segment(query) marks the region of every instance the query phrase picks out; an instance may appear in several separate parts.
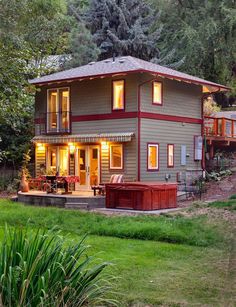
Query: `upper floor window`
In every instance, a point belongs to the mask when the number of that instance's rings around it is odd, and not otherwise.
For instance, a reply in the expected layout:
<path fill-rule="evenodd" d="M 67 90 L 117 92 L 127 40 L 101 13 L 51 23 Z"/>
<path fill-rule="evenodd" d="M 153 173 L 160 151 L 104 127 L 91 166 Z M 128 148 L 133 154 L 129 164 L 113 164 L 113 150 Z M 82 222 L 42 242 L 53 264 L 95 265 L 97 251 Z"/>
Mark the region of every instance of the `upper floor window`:
<path fill-rule="evenodd" d="M 148 152 L 148 156 L 147 163 L 148 161 L 147 169 L 150 170 L 158 170 L 159 168 L 159 144 L 148 144 L 148 149 L 147 147 Z"/>
<path fill-rule="evenodd" d="M 153 84 L 153 95 L 152 100 L 153 104 L 160 105 L 164 104 L 163 103 L 162 87 L 162 83 L 160 82 L 154 81 Z"/>
<path fill-rule="evenodd" d="M 112 108 L 114 110 L 124 110 L 125 108 L 125 81 L 123 80 L 117 80 L 112 82 L 112 88 L 113 94 L 112 96 L 113 98 L 112 105 L 113 103 Z"/>
<path fill-rule="evenodd" d="M 174 167 L 174 145 L 172 144 L 168 144 L 167 147 L 167 167 Z"/>
<path fill-rule="evenodd" d="M 56 89 L 49 89 L 48 91 L 47 108 L 47 132 L 50 133 L 65 132 L 69 132 L 70 130 L 70 105 L 69 92 L 69 88 L 60 88 Z"/>
<path fill-rule="evenodd" d="M 110 145 L 110 169 L 123 169 L 123 145 L 121 144 L 114 144 Z"/>

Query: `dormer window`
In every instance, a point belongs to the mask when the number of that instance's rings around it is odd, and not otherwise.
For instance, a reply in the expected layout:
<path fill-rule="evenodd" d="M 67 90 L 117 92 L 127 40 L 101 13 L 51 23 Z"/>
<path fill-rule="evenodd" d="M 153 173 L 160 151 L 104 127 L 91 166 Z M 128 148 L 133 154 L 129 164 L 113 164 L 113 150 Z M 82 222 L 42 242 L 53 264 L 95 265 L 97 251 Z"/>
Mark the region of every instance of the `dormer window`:
<path fill-rule="evenodd" d="M 153 84 L 153 98 L 152 100 L 153 104 L 158 105 L 162 105 L 163 103 L 163 97 L 162 92 L 163 94 L 162 83 L 160 82 L 154 81 Z"/>
<path fill-rule="evenodd" d="M 120 110 L 124 110 L 125 108 L 125 81 L 123 80 L 117 80 L 112 82 L 112 110 L 115 111 Z"/>

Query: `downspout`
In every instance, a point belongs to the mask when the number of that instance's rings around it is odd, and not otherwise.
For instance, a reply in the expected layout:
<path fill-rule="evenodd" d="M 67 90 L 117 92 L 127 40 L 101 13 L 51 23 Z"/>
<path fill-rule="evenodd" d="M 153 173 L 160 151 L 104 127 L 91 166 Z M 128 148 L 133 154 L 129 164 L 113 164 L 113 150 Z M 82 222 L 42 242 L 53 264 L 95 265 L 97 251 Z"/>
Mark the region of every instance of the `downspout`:
<path fill-rule="evenodd" d="M 201 128 L 201 132 L 203 144 L 202 149 L 202 159 L 201 164 L 202 170 L 205 170 L 205 150 L 206 150 L 205 146 L 205 142 L 204 125 L 204 101 L 205 95 L 202 95 L 201 102 L 201 117 L 202 121 Z"/>
<path fill-rule="evenodd" d="M 138 177 L 138 181 L 140 181 L 141 175 L 141 167 L 140 163 L 141 159 L 141 87 L 145 84 L 156 80 L 158 76 L 157 76 L 143 82 L 138 85 L 138 111 L 137 115 L 138 121 Z"/>

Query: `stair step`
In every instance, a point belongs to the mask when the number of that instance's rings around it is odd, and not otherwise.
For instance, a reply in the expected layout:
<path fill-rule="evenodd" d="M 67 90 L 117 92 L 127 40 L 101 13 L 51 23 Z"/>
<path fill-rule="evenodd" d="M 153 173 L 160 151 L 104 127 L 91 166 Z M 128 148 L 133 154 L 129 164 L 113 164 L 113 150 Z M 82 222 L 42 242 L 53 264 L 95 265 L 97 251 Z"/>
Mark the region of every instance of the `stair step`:
<path fill-rule="evenodd" d="M 12 196 L 11 199 L 11 201 L 17 202 L 18 200 L 18 196 Z"/>

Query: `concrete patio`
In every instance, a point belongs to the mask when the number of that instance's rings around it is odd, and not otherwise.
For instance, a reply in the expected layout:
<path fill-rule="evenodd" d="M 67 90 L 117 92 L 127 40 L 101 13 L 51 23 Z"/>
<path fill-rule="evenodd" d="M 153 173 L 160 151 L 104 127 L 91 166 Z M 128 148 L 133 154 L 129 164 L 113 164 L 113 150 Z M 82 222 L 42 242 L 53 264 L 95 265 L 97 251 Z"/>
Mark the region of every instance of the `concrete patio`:
<path fill-rule="evenodd" d="M 93 197 L 93 191 L 77 191 L 70 194 L 62 194 L 56 193 L 56 194 L 39 191 L 31 191 L 29 192 L 18 192 L 18 201 L 27 204 L 39 206 L 51 206 L 72 209 L 84 209 L 89 210 L 93 208 L 105 208 L 105 196 L 98 195 Z"/>

